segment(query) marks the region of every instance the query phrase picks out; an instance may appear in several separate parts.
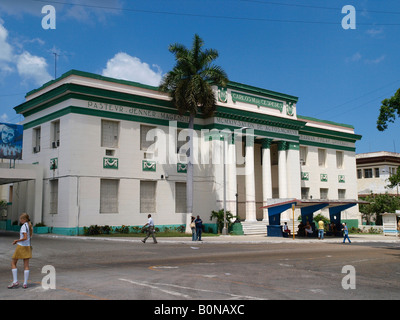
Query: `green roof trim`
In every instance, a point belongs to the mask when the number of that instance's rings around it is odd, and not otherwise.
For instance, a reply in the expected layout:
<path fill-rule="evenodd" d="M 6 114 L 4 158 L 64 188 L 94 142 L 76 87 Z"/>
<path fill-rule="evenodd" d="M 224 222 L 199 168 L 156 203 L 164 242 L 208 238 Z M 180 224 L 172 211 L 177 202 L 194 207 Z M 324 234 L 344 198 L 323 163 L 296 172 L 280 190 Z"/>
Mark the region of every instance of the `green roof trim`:
<path fill-rule="evenodd" d="M 117 79 L 79 70 L 72 69 L 59 77 L 44 84 L 39 88 L 32 90 L 27 93 L 25 97 L 27 97 L 40 91 L 51 85 L 72 75 L 74 75 L 93 79 L 111 82 L 151 90 L 158 91 L 158 87 L 156 86 L 147 85 L 132 81 Z M 298 97 L 264 89 L 236 82 L 230 81 L 227 86 L 228 88 L 235 89 L 250 93 L 255 94 L 266 96 L 278 99 L 282 99 L 286 101 L 296 102 L 298 101 Z"/>
<path fill-rule="evenodd" d="M 297 115 L 297 118 L 300 119 L 322 123 L 334 125 L 343 127 L 348 128 L 354 129 L 354 126 L 346 124 L 340 123 L 335 122 L 327 120 L 321 120 L 316 118 L 305 116 Z"/>
<path fill-rule="evenodd" d="M 116 83 L 126 85 L 142 88 L 155 91 L 158 91 L 158 87 L 154 86 L 147 85 L 136 82 L 108 77 L 103 76 L 96 74 L 72 69 L 62 75 L 58 78 L 50 81 L 44 84 L 39 88 L 32 90 L 27 93 L 25 97 L 27 97 L 42 90 L 51 85 L 55 83 L 72 75 L 80 76 L 88 78 Z"/>
<path fill-rule="evenodd" d="M 298 102 L 298 97 L 273 91 L 252 86 L 236 82 L 231 81 L 227 84 L 227 88 L 234 89 L 249 93 L 254 94 L 260 95 L 283 100 L 296 103 Z"/>

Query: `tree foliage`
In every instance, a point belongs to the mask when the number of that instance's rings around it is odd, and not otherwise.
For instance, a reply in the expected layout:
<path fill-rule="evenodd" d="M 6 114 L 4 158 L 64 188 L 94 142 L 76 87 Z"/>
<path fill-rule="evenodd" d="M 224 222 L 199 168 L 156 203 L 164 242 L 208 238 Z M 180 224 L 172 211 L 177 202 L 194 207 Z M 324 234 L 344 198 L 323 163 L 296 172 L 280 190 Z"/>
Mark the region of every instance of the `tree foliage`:
<path fill-rule="evenodd" d="M 221 233 L 224 225 L 224 210 L 222 209 L 218 211 L 212 211 L 212 213 L 210 217 L 210 220 L 216 219 L 217 220 L 218 230 Z M 233 223 L 232 220 L 237 217 L 235 215 L 234 217 L 230 211 L 226 211 L 226 218 L 227 228 L 229 229 Z"/>
<path fill-rule="evenodd" d="M 377 123 L 377 129 L 380 131 L 385 131 L 388 127 L 388 123 L 394 123 L 396 116 L 396 114 L 398 118 L 400 115 L 400 89 L 396 90 L 398 91 L 389 99 L 382 100 L 382 104 L 380 108 L 380 112 Z"/>
<path fill-rule="evenodd" d="M 200 111 L 206 114 L 210 114 L 215 110 L 216 101 L 214 93 L 211 87 L 212 84 L 223 86 L 227 85 L 228 79 L 224 70 L 220 67 L 213 64 L 214 60 L 218 59 L 218 51 L 214 49 L 202 49 L 204 42 L 196 33 L 193 40 L 192 48 L 190 50 L 181 44 L 173 44 L 169 46 L 169 51 L 175 55 L 176 64 L 172 70 L 165 75 L 160 85 L 159 89 L 164 92 L 168 92 L 171 96 L 173 104 L 181 114 L 189 113 L 191 115 L 195 115 Z"/>
<path fill-rule="evenodd" d="M 399 186 L 400 184 L 400 167 L 399 165 L 395 174 L 391 174 L 389 178 L 388 177 L 389 183 L 390 184 L 385 187 L 389 188 L 394 188 Z"/>
<path fill-rule="evenodd" d="M 363 218 L 367 221 L 367 225 L 374 221 L 378 225 L 382 225 L 382 214 L 386 212 L 390 212 L 394 213 L 395 211 L 400 209 L 400 198 L 396 196 L 392 196 L 387 193 L 383 194 L 374 194 L 370 193 L 372 194 L 362 199 L 370 203 L 368 204 L 360 204 L 359 210 L 362 214 Z"/>

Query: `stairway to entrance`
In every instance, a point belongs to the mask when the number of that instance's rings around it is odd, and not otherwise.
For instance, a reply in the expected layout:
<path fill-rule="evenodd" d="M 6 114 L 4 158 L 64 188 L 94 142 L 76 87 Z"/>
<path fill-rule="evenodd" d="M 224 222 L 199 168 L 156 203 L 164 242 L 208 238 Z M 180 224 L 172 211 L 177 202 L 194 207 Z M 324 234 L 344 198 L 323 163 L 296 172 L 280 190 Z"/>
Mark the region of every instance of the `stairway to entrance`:
<path fill-rule="evenodd" d="M 265 235 L 267 234 L 267 230 L 266 223 L 267 222 L 259 221 L 250 222 L 243 221 L 241 222 L 244 234 L 245 235 Z"/>

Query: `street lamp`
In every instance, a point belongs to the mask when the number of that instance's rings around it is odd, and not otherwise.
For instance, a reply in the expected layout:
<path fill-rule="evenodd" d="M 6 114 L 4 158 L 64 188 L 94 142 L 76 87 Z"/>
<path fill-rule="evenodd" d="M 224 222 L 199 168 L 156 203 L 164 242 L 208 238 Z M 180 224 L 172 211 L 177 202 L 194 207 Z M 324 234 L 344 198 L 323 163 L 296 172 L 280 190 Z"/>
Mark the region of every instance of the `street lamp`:
<path fill-rule="evenodd" d="M 225 152 L 226 144 L 225 146 L 226 141 L 236 130 L 232 133 L 232 132 L 227 135 L 224 135 L 223 146 L 223 186 L 224 184 L 223 192 L 223 201 L 224 211 L 223 224 L 222 235 L 226 235 L 228 234 L 228 230 L 226 222 L 226 150 Z M 248 127 L 243 127 L 238 130 L 238 131 L 242 131 L 250 128 Z"/>

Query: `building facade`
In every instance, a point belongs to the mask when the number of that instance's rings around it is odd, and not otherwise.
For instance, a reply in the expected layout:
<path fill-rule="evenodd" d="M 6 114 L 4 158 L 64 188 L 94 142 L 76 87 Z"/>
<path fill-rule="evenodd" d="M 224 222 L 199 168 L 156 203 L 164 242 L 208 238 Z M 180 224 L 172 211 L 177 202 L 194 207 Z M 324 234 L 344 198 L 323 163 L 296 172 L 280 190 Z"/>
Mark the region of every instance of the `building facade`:
<path fill-rule="evenodd" d="M 186 212 L 186 177 L 188 116 L 179 114 L 171 104 L 168 94 L 159 92 L 158 88 L 127 81 L 114 79 L 80 71 L 73 70 L 26 95 L 26 101 L 14 109 L 24 116 L 23 162 L 43 167 L 42 217 L 35 217 L 34 223 L 40 222 L 52 227 L 55 233 L 75 234 L 82 232 L 82 227 L 93 225 L 144 225 L 148 213 L 152 214 L 157 226 L 186 225 L 188 218 Z M 290 199 L 357 199 L 355 144 L 362 137 L 355 134 L 353 126 L 301 116 L 297 112 L 297 97 L 230 81 L 226 88 L 213 87 L 217 98 L 217 109 L 212 116 L 197 115 L 195 121 L 193 160 L 194 164 L 194 214 L 202 217 L 205 222 L 214 225 L 209 219 L 211 212 L 225 207 L 243 221 L 269 223 L 268 209 L 261 208 L 274 202 Z M 22 200 L 21 195 L 40 202 L 30 190 L 29 181 L 18 186 L 19 194 L 13 194 L 13 220 L 18 214 L 17 203 Z M 348 221 L 361 222 L 357 206 L 346 210 L 345 217 Z M 281 221 L 290 221 L 292 215 L 283 211 Z"/>
<path fill-rule="evenodd" d="M 391 175 L 395 174 L 400 164 L 400 153 L 381 151 L 379 152 L 374 152 L 358 154 L 356 156 L 358 191 L 358 196 L 362 197 L 370 195 L 371 193 L 376 194 L 383 194 L 387 193 L 391 195 L 399 195 L 399 191 L 398 188 L 386 188 L 390 183 L 388 179 Z"/>

